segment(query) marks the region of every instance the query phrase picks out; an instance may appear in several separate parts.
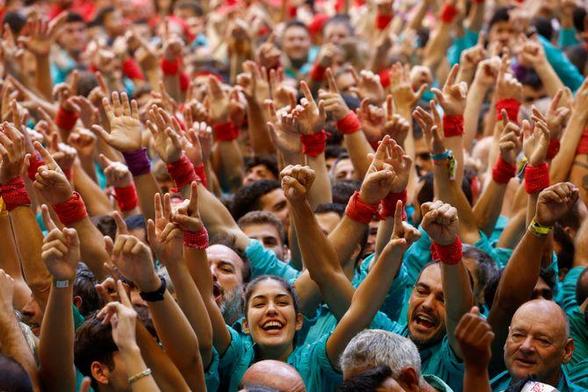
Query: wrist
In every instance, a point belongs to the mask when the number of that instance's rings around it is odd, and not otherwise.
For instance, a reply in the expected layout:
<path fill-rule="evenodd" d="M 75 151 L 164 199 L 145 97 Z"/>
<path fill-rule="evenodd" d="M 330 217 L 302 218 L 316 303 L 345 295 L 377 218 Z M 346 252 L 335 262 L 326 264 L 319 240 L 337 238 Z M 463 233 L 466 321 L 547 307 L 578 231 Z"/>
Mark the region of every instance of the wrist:
<path fill-rule="evenodd" d="M 362 192 L 355 192 L 348 202 L 345 213 L 350 219 L 363 224 L 369 224 L 373 220 L 378 220 L 380 217 L 378 209 L 379 209 L 379 200 L 374 201 L 367 198 L 368 197 L 364 194 L 362 198 Z"/>
<path fill-rule="evenodd" d="M 161 288 L 163 280 L 153 271 L 153 274 L 143 282 L 137 282 L 137 285 L 141 293 L 152 293 L 156 292 Z"/>
<path fill-rule="evenodd" d="M 68 289 L 73 290 L 73 284 L 75 276 L 70 276 L 72 277 L 53 277 L 52 284 L 53 287 L 57 289 Z"/>
<path fill-rule="evenodd" d="M 185 155 L 182 155 L 179 160 L 172 163 L 167 163 L 167 169 L 170 175 L 174 181 L 178 190 L 179 190 L 195 181 L 199 180 L 196 175 L 193 164 L 191 162 Z"/>
<path fill-rule="evenodd" d="M 11 211 L 16 208 L 22 206 L 29 206 L 31 203 L 31 201 L 26 190 L 25 184 L 23 178 L 19 176 L 11 179 L 0 185 L 0 196 L 4 201 L 5 206 L 7 211 Z"/>
<path fill-rule="evenodd" d="M 548 222 L 542 219 L 536 214 L 529 225 L 528 230 L 534 235 L 540 237 L 544 237 L 552 232 L 553 226 L 553 222 Z"/>
<path fill-rule="evenodd" d="M 129 169 L 129 170 L 134 177 L 139 176 L 150 173 L 151 166 L 150 165 L 150 161 L 147 155 L 147 148 L 143 148 L 132 152 L 122 152 L 122 154 Z"/>
<path fill-rule="evenodd" d="M 355 113 L 349 110 L 344 116 L 337 121 L 336 126 L 339 132 L 345 135 L 349 135 L 359 131 L 361 128 L 361 123 L 359 119 Z"/>
<path fill-rule="evenodd" d="M 459 263 L 462 259 L 462 243 L 460 237 L 456 235 L 452 242 L 447 242 L 443 241 L 439 242 L 433 240 L 431 247 L 431 254 L 434 261 L 440 262 L 447 265 L 454 265 Z"/>
<path fill-rule="evenodd" d="M 136 337 L 134 340 L 130 339 L 125 339 L 124 343 L 120 341 L 117 346 L 124 362 L 128 363 L 133 362 L 139 357 L 141 357 L 141 352 L 139 347 L 136 342 Z"/>

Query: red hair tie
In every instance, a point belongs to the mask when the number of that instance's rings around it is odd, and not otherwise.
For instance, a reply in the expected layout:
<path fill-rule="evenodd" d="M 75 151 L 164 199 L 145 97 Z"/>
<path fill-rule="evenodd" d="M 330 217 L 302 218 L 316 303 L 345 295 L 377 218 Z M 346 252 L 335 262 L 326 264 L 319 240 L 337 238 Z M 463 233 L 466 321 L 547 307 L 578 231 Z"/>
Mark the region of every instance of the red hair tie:
<path fill-rule="evenodd" d="M 440 262 L 447 265 L 455 265 L 459 263 L 462 259 L 463 254 L 462 245 L 462 241 L 458 235 L 455 240 L 452 244 L 446 245 L 441 245 L 437 243 L 433 242 L 431 246 L 431 253 L 432 259 L 436 262 Z"/>
<path fill-rule="evenodd" d="M 345 135 L 349 135 L 355 133 L 361 129 L 361 123 L 356 114 L 352 111 L 351 111 L 341 119 L 337 121 L 336 126 L 339 132 Z"/>
<path fill-rule="evenodd" d="M 516 166 L 507 162 L 500 156 L 499 156 L 492 170 L 492 177 L 495 182 L 499 184 L 507 184 L 510 180 L 512 178 L 516 175 Z"/>
<path fill-rule="evenodd" d="M 326 145 L 327 134 L 323 129 L 319 132 L 307 135 L 301 135 L 300 138 L 302 145 L 302 152 L 307 155 L 314 158 L 318 156 L 324 152 Z"/>
<path fill-rule="evenodd" d="M 207 248 L 209 244 L 209 238 L 207 229 L 204 227 L 197 232 L 184 231 L 184 246 L 190 248 L 203 250 Z"/>
<path fill-rule="evenodd" d="M 60 106 L 58 110 L 54 121 L 57 126 L 65 131 L 69 131 L 73 129 L 79 117 L 77 112 L 68 110 Z"/>
<path fill-rule="evenodd" d="M 31 155 L 30 157 L 28 170 L 27 171 L 27 175 L 30 180 L 33 181 L 35 180 L 35 176 L 37 173 L 39 167 L 45 165 L 45 163 L 40 154 L 38 151 L 34 151 Z"/>
<path fill-rule="evenodd" d="M 546 156 L 548 160 L 551 160 L 556 156 L 560 149 L 560 140 L 558 139 L 551 139 L 549 145 L 547 153 L 547 156 Z"/>
<path fill-rule="evenodd" d="M 502 119 L 501 111 L 504 109 L 507 113 L 510 121 L 518 122 L 518 117 L 521 104 L 519 101 L 513 98 L 508 99 L 501 99 L 496 102 L 496 109 L 497 121 L 501 121 Z"/>
<path fill-rule="evenodd" d="M 369 224 L 373 220 L 378 220 L 379 218 L 378 210 L 379 204 L 373 205 L 367 203 L 360 199 L 360 195 L 357 190 L 352 196 L 349 201 L 346 208 L 345 213 L 349 218 L 357 222 L 364 224 Z"/>
<path fill-rule="evenodd" d="M 326 72 L 326 68 L 317 63 L 318 64 L 314 64 L 310 72 L 310 76 L 311 80 L 316 81 L 322 81 L 324 78 Z"/>
<path fill-rule="evenodd" d="M 80 221 L 88 216 L 83 200 L 80 195 L 80 194 L 74 191 L 72 196 L 67 200 L 61 203 L 54 204 L 53 208 L 59 219 L 65 226 L 70 226 L 75 223 Z"/>
<path fill-rule="evenodd" d="M 450 4 L 444 4 L 441 11 L 440 18 L 442 22 L 449 24 L 453 22 L 454 18 L 458 15 L 459 11 L 456 7 Z"/>
<path fill-rule="evenodd" d="M 178 161 L 171 163 L 167 163 L 167 168 L 170 175 L 174 181 L 176 185 L 177 189 L 181 189 L 185 186 L 191 184 L 192 181 L 197 181 L 198 179 L 193 166 L 192 162 L 183 154 Z"/>
<path fill-rule="evenodd" d="M 544 163 L 537 166 L 533 166 L 529 165 L 526 166 L 524 175 L 525 181 L 525 189 L 528 194 L 537 193 L 548 187 L 550 185 L 549 174 L 549 168 L 547 163 Z"/>
<path fill-rule="evenodd" d="M 26 190 L 24 180 L 19 176 L 10 180 L 5 184 L 0 185 L 0 196 L 4 201 L 7 211 L 11 211 L 16 208 L 22 206 L 31 206 L 31 201 Z"/>
<path fill-rule="evenodd" d="M 239 135 L 239 128 L 235 126 L 232 120 L 224 123 L 213 125 L 213 132 L 214 136 L 217 141 L 231 141 L 236 139 Z"/>
<path fill-rule="evenodd" d="M 464 129 L 464 119 L 463 115 L 460 114 L 456 115 L 443 115 L 443 131 L 445 137 L 450 137 L 459 136 L 463 135 Z"/>
<path fill-rule="evenodd" d="M 119 206 L 119 207 L 122 212 L 126 212 L 134 209 L 138 204 L 138 196 L 134 184 L 130 184 L 129 186 L 120 188 L 115 188 L 115 197 Z"/>
<path fill-rule="evenodd" d="M 405 207 L 407 200 L 407 193 L 406 188 L 404 191 L 397 193 L 389 193 L 385 198 L 381 200 L 380 205 L 380 216 L 383 218 L 390 217 L 394 216 L 397 203 L 400 199 Z M 403 207 L 403 220 L 406 219 L 406 213 Z"/>

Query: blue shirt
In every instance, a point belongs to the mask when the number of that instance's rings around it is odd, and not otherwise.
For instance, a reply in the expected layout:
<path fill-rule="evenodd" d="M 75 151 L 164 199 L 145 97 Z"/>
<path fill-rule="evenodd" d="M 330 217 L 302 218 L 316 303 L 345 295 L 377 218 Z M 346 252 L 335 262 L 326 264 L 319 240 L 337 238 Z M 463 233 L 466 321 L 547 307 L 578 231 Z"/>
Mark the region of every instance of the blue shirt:
<path fill-rule="evenodd" d="M 559 392 L 568 392 L 585 391 L 587 390 L 577 385 L 572 381 L 567 373 L 563 367 L 562 369 L 562 376 L 557 386 L 556 387 Z M 491 380 L 491 387 L 493 391 L 497 392 L 501 392 L 506 390 L 511 383 L 512 379 L 508 371 L 504 371 Z"/>

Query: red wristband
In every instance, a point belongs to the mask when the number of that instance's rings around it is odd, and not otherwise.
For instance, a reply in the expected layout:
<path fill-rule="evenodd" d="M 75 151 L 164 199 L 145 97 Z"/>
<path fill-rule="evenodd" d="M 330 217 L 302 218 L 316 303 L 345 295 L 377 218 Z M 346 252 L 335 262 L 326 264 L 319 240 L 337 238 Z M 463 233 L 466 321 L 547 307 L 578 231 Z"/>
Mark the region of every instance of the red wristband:
<path fill-rule="evenodd" d="M 560 140 L 558 139 L 551 139 L 549 145 L 546 157 L 549 160 L 551 160 L 556 156 L 560 149 Z"/>
<path fill-rule="evenodd" d="M 583 133 L 578 145 L 576 152 L 576 155 L 581 155 L 588 154 L 588 128 L 586 128 Z"/>
<path fill-rule="evenodd" d="M 134 184 L 128 185 L 130 186 L 119 188 L 115 188 L 115 196 L 120 209 L 123 213 L 134 209 L 138 204 L 138 196 Z"/>
<path fill-rule="evenodd" d="M 390 71 L 389 69 L 385 69 L 381 71 L 377 74 L 380 76 L 380 82 L 383 88 L 387 89 L 390 85 L 391 84 Z"/>
<path fill-rule="evenodd" d="M 390 14 L 383 14 L 377 13 L 376 18 L 376 28 L 379 30 L 384 30 L 392 20 L 394 15 Z"/>
<path fill-rule="evenodd" d="M 317 63 L 318 64 L 314 64 L 310 72 L 310 76 L 311 80 L 316 81 L 322 81 L 324 78 L 326 72 L 326 68 Z"/>
<path fill-rule="evenodd" d="M 443 115 L 443 131 L 445 137 L 450 137 L 459 136 L 463 135 L 464 129 L 464 118 L 461 114 L 459 115 Z"/>
<path fill-rule="evenodd" d="M 302 145 L 302 151 L 304 154 L 314 158 L 324 152 L 326 145 L 327 133 L 323 130 L 309 135 L 301 135 L 300 138 Z"/>
<path fill-rule="evenodd" d="M 352 196 L 349 201 L 346 208 L 345 213 L 349 218 L 357 222 L 365 224 L 369 224 L 373 220 L 378 220 L 379 218 L 378 210 L 379 204 L 373 205 L 366 203 L 360 199 L 360 195 L 357 190 Z"/>
<path fill-rule="evenodd" d="M 403 202 L 403 206 L 405 206 L 407 201 L 407 191 L 405 190 L 398 193 L 389 193 L 385 198 L 381 200 L 380 205 L 380 216 L 383 218 L 389 217 L 393 217 L 395 213 L 396 205 L 399 200 Z M 406 219 L 406 213 L 403 207 L 403 220 Z"/>
<path fill-rule="evenodd" d="M 521 104 L 518 100 L 511 98 L 509 99 L 501 99 L 496 102 L 496 109 L 497 121 L 501 121 L 502 119 L 501 111 L 504 109 L 507 113 L 510 121 L 518 122 L 518 117 Z"/>
<path fill-rule="evenodd" d="M 35 176 L 37 173 L 39 167 L 45 165 L 45 163 L 42 158 L 39 152 L 35 151 L 31 154 L 30 158 L 29 165 L 27 172 L 27 174 L 30 180 L 33 181 L 35 180 Z"/>
<path fill-rule="evenodd" d="M 61 203 L 54 204 L 53 208 L 59 219 L 65 226 L 70 226 L 75 223 L 83 219 L 88 216 L 83 200 L 80 195 L 80 194 L 74 191 L 72 196 L 67 200 Z"/>
<path fill-rule="evenodd" d="M 352 111 L 351 111 L 341 119 L 337 121 L 336 126 L 339 132 L 345 135 L 349 135 L 355 133 L 361 129 L 361 123 L 356 114 Z"/>
<path fill-rule="evenodd" d="M 431 253 L 432 259 L 436 262 L 440 262 L 447 265 L 455 265 L 459 263 L 462 259 L 462 241 L 458 235 L 455 240 L 452 244 L 448 245 L 441 245 L 433 242 L 431 246 Z"/>
<path fill-rule="evenodd" d="M 178 190 L 189 184 L 194 181 L 198 181 L 192 162 L 184 155 L 177 161 L 172 163 L 167 164 L 167 168 L 170 175 L 174 181 Z"/>
<path fill-rule="evenodd" d="M 496 183 L 501 184 L 507 184 L 510 180 L 512 178 L 516 175 L 516 166 L 507 162 L 500 156 L 499 156 L 492 170 L 492 178 Z"/>
<path fill-rule="evenodd" d="M 450 4 L 444 4 L 441 11 L 440 17 L 441 21 L 448 24 L 453 22 L 454 18 L 458 15 L 459 11 L 456 7 Z"/>
<path fill-rule="evenodd" d="M 26 190 L 24 180 L 19 176 L 10 180 L 5 184 L 0 185 L 0 196 L 4 201 L 7 211 L 11 211 L 16 208 L 22 206 L 31 206 L 31 201 Z"/>
<path fill-rule="evenodd" d="M 204 164 L 199 164 L 201 165 L 194 166 L 195 173 L 202 183 L 202 185 L 206 188 L 208 188 L 208 184 L 205 167 Z"/>
<path fill-rule="evenodd" d="M 58 110 L 54 121 L 57 126 L 65 131 L 69 131 L 73 129 L 77 121 L 78 117 L 78 113 L 74 111 L 70 111 L 60 106 Z"/>
<path fill-rule="evenodd" d="M 526 165 L 524 176 L 525 180 L 525 189 L 528 194 L 537 193 L 548 187 L 550 185 L 549 174 L 549 168 L 547 162 L 537 166 Z"/>
<path fill-rule="evenodd" d="M 235 126 L 233 122 L 229 121 L 224 123 L 214 125 L 213 130 L 214 136 L 217 141 L 231 141 L 236 139 L 239 135 L 239 128 Z"/>
<path fill-rule="evenodd" d="M 188 89 L 190 85 L 190 80 L 189 75 L 185 72 L 180 72 L 179 76 L 179 80 L 180 88 L 182 92 L 186 92 Z"/>
<path fill-rule="evenodd" d="M 203 250 L 207 248 L 209 244 L 209 238 L 208 233 L 205 227 L 198 231 L 199 232 L 184 231 L 184 246 L 190 248 L 199 249 Z"/>
<path fill-rule="evenodd" d="M 122 71 L 125 76 L 130 79 L 135 80 L 145 80 L 144 75 L 140 67 L 134 59 L 130 57 L 123 61 L 122 66 Z"/>
<path fill-rule="evenodd" d="M 173 59 L 169 59 L 163 58 L 160 63 L 160 67 L 164 75 L 168 76 L 172 76 L 177 75 L 181 67 L 181 58 L 177 58 Z"/>

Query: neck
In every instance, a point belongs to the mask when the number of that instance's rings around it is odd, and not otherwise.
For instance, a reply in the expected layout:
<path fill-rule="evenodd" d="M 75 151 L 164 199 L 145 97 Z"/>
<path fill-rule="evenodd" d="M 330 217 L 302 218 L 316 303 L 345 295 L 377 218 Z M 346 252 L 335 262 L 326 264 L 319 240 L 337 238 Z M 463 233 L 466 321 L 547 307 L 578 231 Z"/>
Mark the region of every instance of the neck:
<path fill-rule="evenodd" d="M 288 357 L 292 353 L 293 349 L 293 344 L 292 342 L 287 345 L 282 346 L 262 347 L 258 347 L 258 354 L 259 360 L 276 360 L 284 362 L 287 362 Z"/>
<path fill-rule="evenodd" d="M 561 367 L 557 367 L 552 373 L 547 375 L 541 380 L 540 381 L 542 382 L 550 385 L 557 388 L 558 384 L 563 376 L 561 371 Z"/>

